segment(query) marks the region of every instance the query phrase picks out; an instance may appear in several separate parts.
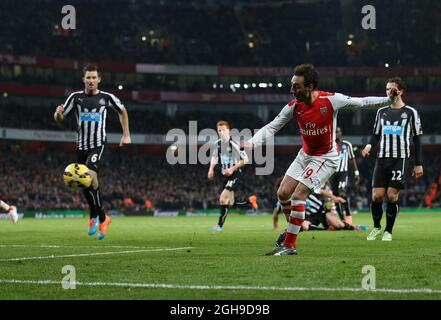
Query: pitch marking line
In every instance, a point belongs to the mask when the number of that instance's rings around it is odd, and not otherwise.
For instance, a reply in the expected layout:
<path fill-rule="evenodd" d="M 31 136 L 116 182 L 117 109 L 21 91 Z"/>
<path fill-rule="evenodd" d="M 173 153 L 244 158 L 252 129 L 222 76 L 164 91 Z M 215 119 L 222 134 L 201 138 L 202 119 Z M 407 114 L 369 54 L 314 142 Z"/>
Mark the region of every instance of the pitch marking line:
<path fill-rule="evenodd" d="M 0 259 L 0 262 L 17 261 L 30 260 L 34 260 L 53 259 L 58 258 L 79 257 L 105 255 L 125 254 L 134 253 L 149 252 L 168 251 L 183 250 L 187 249 L 191 249 L 194 247 L 183 247 L 179 248 L 169 248 L 155 249 L 133 250 L 124 251 L 110 252 L 106 252 L 88 253 L 80 254 L 60 255 L 56 256 L 56 255 L 45 256 L 23 257 L 12 258 Z"/>
<path fill-rule="evenodd" d="M 86 246 L 64 245 L 54 245 L 48 244 L 38 245 L 34 245 L 12 244 L 7 244 L 5 245 L 0 245 L 0 248 L 36 248 L 34 247 L 43 248 L 101 248 L 99 249 L 108 248 L 117 248 L 124 249 L 122 248 L 133 249 L 159 249 L 162 247 L 156 247 L 134 246 L 115 246 L 117 245 L 111 246 L 107 245 L 99 246 Z"/>
<path fill-rule="evenodd" d="M 184 285 L 168 284 L 146 283 L 109 282 L 75 282 L 76 285 L 81 286 L 86 286 L 95 287 L 99 286 L 116 287 L 144 288 L 169 289 L 184 289 L 207 290 L 248 290 L 271 291 L 313 291 L 336 292 L 358 292 L 381 293 L 433 293 L 437 294 L 441 293 L 441 290 L 425 288 L 413 289 L 389 289 L 385 288 L 372 290 L 368 290 L 361 288 L 325 288 L 318 287 L 314 288 L 300 287 L 283 287 L 261 286 L 230 286 L 208 285 Z M 47 280 L 32 280 L 0 279 L 0 284 L 22 284 L 45 285 L 61 285 L 61 281 Z"/>

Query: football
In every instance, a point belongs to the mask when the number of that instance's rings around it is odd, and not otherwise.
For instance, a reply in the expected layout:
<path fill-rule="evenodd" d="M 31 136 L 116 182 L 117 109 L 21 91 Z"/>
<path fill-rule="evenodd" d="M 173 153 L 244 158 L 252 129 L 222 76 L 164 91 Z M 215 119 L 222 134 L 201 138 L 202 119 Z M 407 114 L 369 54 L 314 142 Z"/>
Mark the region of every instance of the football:
<path fill-rule="evenodd" d="M 82 164 L 72 163 L 67 166 L 64 171 L 63 175 L 63 179 L 66 186 L 73 190 L 82 190 L 87 188 L 91 185 L 92 181 L 92 177 L 88 171 L 89 171 L 88 167 Z"/>

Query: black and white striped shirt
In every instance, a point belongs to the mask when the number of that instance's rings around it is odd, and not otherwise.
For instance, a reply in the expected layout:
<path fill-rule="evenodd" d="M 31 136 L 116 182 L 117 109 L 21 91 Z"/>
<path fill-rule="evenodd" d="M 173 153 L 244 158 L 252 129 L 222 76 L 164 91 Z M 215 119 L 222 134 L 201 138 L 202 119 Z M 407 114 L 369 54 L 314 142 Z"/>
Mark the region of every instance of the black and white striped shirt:
<path fill-rule="evenodd" d="M 343 140 L 339 142 L 337 142 L 340 152 L 340 162 L 336 172 L 347 172 L 348 170 L 348 162 L 355 157 L 352 145 L 349 141 Z"/>
<path fill-rule="evenodd" d="M 240 149 L 239 145 L 230 137 L 230 140 L 226 143 L 222 142 L 219 138 L 215 143 L 215 147 L 212 154 L 213 159 L 219 164 L 221 165 L 221 173 L 224 174 L 224 170 L 233 166 L 242 160 L 248 161 L 248 157 L 245 151 Z M 240 171 L 240 169 L 236 171 Z"/>
<path fill-rule="evenodd" d="M 305 215 L 307 216 L 311 216 L 320 213 L 322 213 L 324 210 L 323 204 L 321 199 L 319 198 L 323 198 L 321 196 L 317 194 L 311 193 L 306 200 L 307 204 L 305 211 Z"/>
<path fill-rule="evenodd" d="M 380 145 L 378 153 L 378 158 L 410 158 L 410 147 L 411 143 L 410 138 L 417 135 L 421 135 L 422 133 L 421 121 L 418 112 L 413 108 L 407 105 L 397 109 L 389 107 L 386 107 L 378 109 L 374 126 L 373 134 L 379 136 L 380 136 Z"/>
<path fill-rule="evenodd" d="M 71 93 L 64 104 L 64 116 L 66 116 L 73 110 L 76 116 L 78 128 L 77 135 L 77 150 L 87 150 L 102 146 L 106 143 L 106 125 L 107 109 L 110 107 L 120 113 L 123 107 L 119 99 L 112 94 L 102 91 L 95 95 L 89 95 L 82 91 Z"/>

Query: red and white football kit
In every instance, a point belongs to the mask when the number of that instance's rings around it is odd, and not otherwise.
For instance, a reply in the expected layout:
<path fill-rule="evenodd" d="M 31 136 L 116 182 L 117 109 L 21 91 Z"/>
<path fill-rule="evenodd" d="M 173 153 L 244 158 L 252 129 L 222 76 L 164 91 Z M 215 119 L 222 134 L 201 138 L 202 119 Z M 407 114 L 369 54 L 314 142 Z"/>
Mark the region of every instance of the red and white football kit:
<path fill-rule="evenodd" d="M 311 105 L 293 100 L 286 105 L 274 120 L 259 130 L 249 141 L 255 146 L 261 145 L 267 138 L 272 136 L 284 126 L 291 119 L 297 120 L 302 138 L 302 148 L 293 162 L 288 169 L 285 175 L 289 176 L 305 185 L 312 191 L 321 187 L 331 176 L 336 170 L 339 164 L 339 151 L 335 139 L 338 109 L 345 107 L 383 107 L 392 103 L 393 99 L 386 97 L 375 97 L 355 98 L 336 93 L 334 94 L 318 90 L 318 95 Z M 273 254 L 280 255 L 296 247 L 296 240 L 302 224 L 305 218 L 305 200 L 291 199 L 290 205 L 283 204 L 283 211 L 290 214 L 283 248 Z"/>
<path fill-rule="evenodd" d="M 261 145 L 267 138 L 272 136 L 292 119 L 295 119 L 298 123 L 303 144 L 296 158 L 286 172 L 287 175 L 304 184 L 311 190 L 319 188 L 326 182 L 336 169 L 339 163 L 339 151 L 335 139 L 337 123 L 337 114 L 339 109 L 345 107 L 380 107 L 389 105 L 394 101 L 387 97 L 374 97 L 356 98 L 347 96 L 337 93 L 333 94 L 328 92 L 319 91 L 318 96 L 311 105 L 293 100 L 286 105 L 273 121 L 269 123 L 258 131 L 249 141 L 255 146 Z"/>

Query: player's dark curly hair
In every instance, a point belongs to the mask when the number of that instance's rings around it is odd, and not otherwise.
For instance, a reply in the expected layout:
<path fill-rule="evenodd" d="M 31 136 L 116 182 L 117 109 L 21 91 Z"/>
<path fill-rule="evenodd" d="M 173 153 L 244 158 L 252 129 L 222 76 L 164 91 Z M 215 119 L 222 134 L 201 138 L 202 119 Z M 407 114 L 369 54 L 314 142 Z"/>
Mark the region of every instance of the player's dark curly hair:
<path fill-rule="evenodd" d="M 313 89 L 316 89 L 318 86 L 318 80 L 319 74 L 318 72 L 312 64 L 303 64 L 296 66 L 294 71 L 294 75 L 299 76 L 303 76 L 304 78 L 304 85 L 307 86 L 311 84 L 313 85 Z"/>
<path fill-rule="evenodd" d="M 406 90 L 407 88 L 407 86 L 405 82 L 402 78 L 398 77 L 395 77 L 388 79 L 386 83 L 395 83 L 397 86 L 399 90 Z"/>
<path fill-rule="evenodd" d="M 95 71 L 99 74 L 97 75 L 100 76 L 100 72 L 97 66 L 93 64 L 88 64 L 84 66 L 82 72 L 83 70 L 83 76 L 87 73 L 85 72 Z"/>

